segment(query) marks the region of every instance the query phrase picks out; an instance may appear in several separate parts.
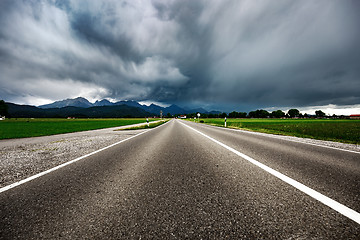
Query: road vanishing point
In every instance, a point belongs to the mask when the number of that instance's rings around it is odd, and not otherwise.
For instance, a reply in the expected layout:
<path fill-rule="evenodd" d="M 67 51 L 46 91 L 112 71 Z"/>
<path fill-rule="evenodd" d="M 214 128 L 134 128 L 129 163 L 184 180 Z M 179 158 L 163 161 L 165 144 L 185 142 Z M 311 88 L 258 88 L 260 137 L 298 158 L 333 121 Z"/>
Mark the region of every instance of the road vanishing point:
<path fill-rule="evenodd" d="M 25 181 L 3 189 L 0 193 L 0 239 L 360 239 L 360 153 L 329 148 L 281 139 L 266 135 L 211 126 L 180 120 L 172 120 L 165 124 L 150 130 L 139 130 L 141 134 L 102 150 Z"/>

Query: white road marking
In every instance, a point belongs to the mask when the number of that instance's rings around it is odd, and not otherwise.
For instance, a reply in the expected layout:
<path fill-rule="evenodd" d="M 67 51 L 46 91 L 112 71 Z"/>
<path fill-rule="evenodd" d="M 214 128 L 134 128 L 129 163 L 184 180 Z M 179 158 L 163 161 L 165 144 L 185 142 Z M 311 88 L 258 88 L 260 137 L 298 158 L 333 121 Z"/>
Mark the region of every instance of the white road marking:
<path fill-rule="evenodd" d="M 110 145 L 103 148 L 90 153 L 80 157 L 67 162 L 52 168 L 48 170 L 44 171 L 32 176 L 27 178 L 11 184 L 4 187 L 0 188 L 0 193 L 4 192 L 8 190 L 18 186 L 35 179 L 45 175 L 61 168 L 71 164 L 85 158 L 90 156 L 107 149 L 124 142 L 141 135 L 154 129 L 156 128 L 151 128 L 133 136 Z M 165 125 L 166 124 L 171 121 L 169 121 L 164 124 L 160 125 L 161 126 Z"/>
<path fill-rule="evenodd" d="M 354 221 L 360 225 L 360 213 L 357 212 L 334 200 L 316 191 L 293 179 L 267 166 L 244 154 L 230 147 L 207 135 L 181 122 L 179 122 L 183 125 L 209 139 L 232 152 L 244 159 L 259 167 L 269 173 L 299 190 L 324 204 L 343 215 Z"/>
<path fill-rule="evenodd" d="M 294 139 L 282 138 L 285 137 L 292 137 L 296 138 L 294 136 L 280 135 L 276 135 L 267 133 L 248 131 L 240 129 L 226 128 L 219 126 L 205 124 L 205 126 L 220 128 L 225 130 L 239 132 L 257 135 L 274 138 L 286 141 L 288 141 L 305 144 L 321 147 L 326 148 L 337 150 L 354 153 L 359 154 L 360 154 L 360 152 L 351 150 L 334 147 L 330 146 L 313 143 L 305 142 L 306 141 L 301 141 Z"/>

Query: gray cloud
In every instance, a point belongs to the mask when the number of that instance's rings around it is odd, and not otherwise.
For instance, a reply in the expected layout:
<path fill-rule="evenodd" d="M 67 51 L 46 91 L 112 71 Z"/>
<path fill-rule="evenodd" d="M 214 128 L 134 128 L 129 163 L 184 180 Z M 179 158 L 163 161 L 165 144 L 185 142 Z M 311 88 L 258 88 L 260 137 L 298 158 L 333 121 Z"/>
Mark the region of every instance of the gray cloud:
<path fill-rule="evenodd" d="M 92 99 L 109 98 L 178 103 L 186 105 L 196 104 L 228 110 L 248 110 L 258 107 L 288 106 L 351 105 L 360 103 L 360 43 L 359 16 L 360 4 L 356 1 L 292 1 L 280 0 L 275 2 L 246 0 L 240 1 L 131 1 L 90 1 L 79 0 L 57 1 L 11 1 L 3 0 L 0 4 L 0 85 L 0 98 L 10 101 L 25 103 L 39 103 L 71 97 L 82 96 Z"/>

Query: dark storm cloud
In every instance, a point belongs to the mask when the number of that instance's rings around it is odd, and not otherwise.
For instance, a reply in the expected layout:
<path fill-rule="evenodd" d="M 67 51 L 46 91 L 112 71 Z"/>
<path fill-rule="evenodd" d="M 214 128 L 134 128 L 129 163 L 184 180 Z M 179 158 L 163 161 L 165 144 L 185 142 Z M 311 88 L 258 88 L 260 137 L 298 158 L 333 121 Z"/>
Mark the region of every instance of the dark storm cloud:
<path fill-rule="evenodd" d="M 230 110 L 236 106 L 246 110 L 254 107 L 328 105 L 348 105 L 360 103 L 360 56 L 359 3 L 355 1 L 225 1 L 95 1 L 70 0 L 66 1 L 0 1 L 0 69 L 1 99 L 22 102 L 56 100 L 68 97 L 83 96 L 92 99 L 102 98 L 148 100 L 189 105 L 193 103 L 219 107 L 225 106 Z"/>

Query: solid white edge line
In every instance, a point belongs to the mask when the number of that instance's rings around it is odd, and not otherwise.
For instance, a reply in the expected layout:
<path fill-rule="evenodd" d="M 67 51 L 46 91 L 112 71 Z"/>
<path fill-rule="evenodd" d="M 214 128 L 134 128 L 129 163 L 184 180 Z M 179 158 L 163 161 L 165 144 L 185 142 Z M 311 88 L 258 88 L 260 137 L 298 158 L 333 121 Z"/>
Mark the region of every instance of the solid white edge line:
<path fill-rule="evenodd" d="M 360 213 L 357 212 L 334 200 L 316 191 L 293 179 L 267 166 L 244 154 L 230 147 L 207 135 L 181 122 L 180 123 L 196 132 L 209 139 L 232 152 L 244 159 L 259 167 L 265 171 L 269 173 L 292 186 L 322 203 L 359 224 L 360 224 Z"/>
<path fill-rule="evenodd" d="M 332 149 L 337 150 L 354 153 L 359 154 L 360 154 L 360 152 L 351 150 L 345 149 L 329 146 L 312 143 L 309 143 L 304 141 L 300 141 L 293 139 L 289 139 L 281 138 L 281 136 L 286 137 L 293 137 L 295 136 L 285 135 L 278 135 L 266 133 L 249 131 L 244 130 L 240 129 L 226 128 L 219 126 L 204 124 L 204 126 L 206 126 L 218 128 L 236 132 L 240 132 L 245 133 L 256 135 L 262 135 L 271 138 L 279 139 L 280 140 L 289 141 L 293 142 L 306 144 L 320 147 Z M 312 140 L 320 140 L 318 139 L 310 139 Z M 308 139 L 310 138 L 302 138 L 304 139 Z M 327 140 L 322 140 L 325 141 Z"/>
<path fill-rule="evenodd" d="M 69 161 L 57 166 L 47 170 L 34 175 L 27 178 L 11 184 L 4 187 L 0 188 L 0 193 L 4 192 L 8 190 L 18 186 L 35 179 L 66 166 L 85 158 L 100 152 L 107 149 L 124 142 L 141 135 L 150 131 L 156 128 L 156 127 L 144 131 L 140 133 L 110 145 L 90 153 L 85 155 Z M 159 126 L 162 126 L 169 122 L 171 121 L 169 121 Z"/>

